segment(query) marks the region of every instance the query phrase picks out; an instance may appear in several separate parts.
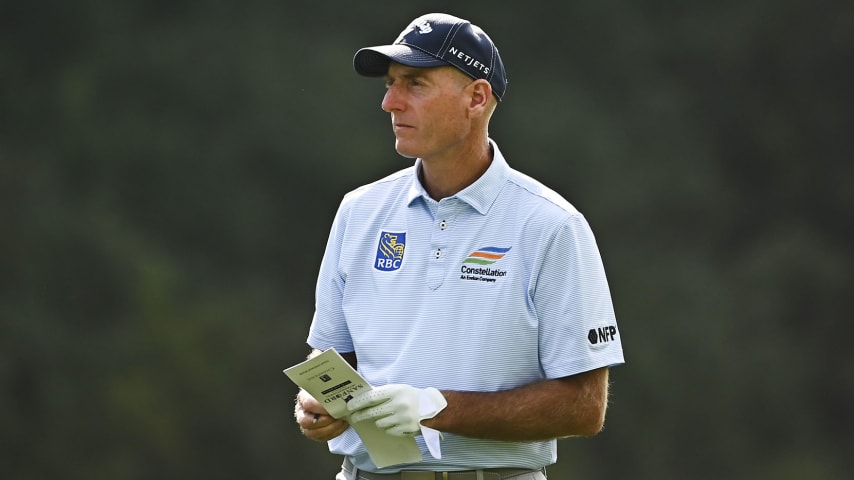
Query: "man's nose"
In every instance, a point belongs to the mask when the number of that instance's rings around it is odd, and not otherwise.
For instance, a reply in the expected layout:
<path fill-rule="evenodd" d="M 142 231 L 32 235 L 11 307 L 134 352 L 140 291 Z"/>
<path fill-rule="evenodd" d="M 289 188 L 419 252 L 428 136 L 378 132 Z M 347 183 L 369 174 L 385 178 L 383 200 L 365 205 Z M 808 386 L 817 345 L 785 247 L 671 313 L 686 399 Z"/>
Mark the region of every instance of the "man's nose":
<path fill-rule="evenodd" d="M 390 86 L 386 91 L 381 104 L 381 108 L 386 112 L 398 111 L 402 110 L 404 105 L 402 101 L 398 91 L 394 86 Z"/>

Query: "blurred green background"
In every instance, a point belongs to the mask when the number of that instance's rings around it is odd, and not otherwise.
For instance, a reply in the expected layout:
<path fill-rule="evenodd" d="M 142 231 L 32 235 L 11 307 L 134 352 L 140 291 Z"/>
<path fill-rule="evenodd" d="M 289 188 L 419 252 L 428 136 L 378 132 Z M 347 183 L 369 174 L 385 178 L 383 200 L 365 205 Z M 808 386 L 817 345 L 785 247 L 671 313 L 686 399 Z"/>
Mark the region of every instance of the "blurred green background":
<path fill-rule="evenodd" d="M 511 83 L 490 130 L 513 166 L 554 187 L 586 214 L 597 236 L 609 276 L 628 363 L 612 371 L 612 399 L 606 428 L 597 438 L 560 440 L 560 462 L 549 471 L 554 479 L 843 479 L 853 471 L 854 349 L 850 348 L 854 277 L 854 169 L 852 165 L 854 2 L 818 0 L 511 2 L 56 1 L 0 1 L 0 479 L 331 479 L 341 461 L 319 444 L 302 439 L 291 418 L 295 388 L 280 371 L 304 358 L 317 270 L 335 209 L 346 191 L 410 164 L 395 154 L 388 116 L 379 109 L 383 81 L 357 77 L 350 58 L 358 47 L 390 42 L 414 16 L 440 10 L 471 19 L 490 33 L 502 52 Z"/>

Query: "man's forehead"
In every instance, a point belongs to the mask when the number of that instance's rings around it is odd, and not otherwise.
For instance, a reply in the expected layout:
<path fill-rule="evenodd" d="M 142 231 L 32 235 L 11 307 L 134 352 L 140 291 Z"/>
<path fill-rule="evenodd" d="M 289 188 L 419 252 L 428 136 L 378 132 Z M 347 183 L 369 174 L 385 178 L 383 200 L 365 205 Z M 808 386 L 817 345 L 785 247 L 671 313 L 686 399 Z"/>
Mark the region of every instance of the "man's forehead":
<path fill-rule="evenodd" d="M 386 77 L 421 78 L 447 75 L 451 75 L 458 71 L 457 69 L 449 65 L 445 66 L 431 67 L 414 67 L 401 64 L 391 61 L 386 76 Z"/>
<path fill-rule="evenodd" d="M 408 66 L 393 61 L 389 63 L 388 75 L 405 76 L 425 76 L 430 74 L 431 72 L 444 67 L 434 67 L 424 68 Z"/>

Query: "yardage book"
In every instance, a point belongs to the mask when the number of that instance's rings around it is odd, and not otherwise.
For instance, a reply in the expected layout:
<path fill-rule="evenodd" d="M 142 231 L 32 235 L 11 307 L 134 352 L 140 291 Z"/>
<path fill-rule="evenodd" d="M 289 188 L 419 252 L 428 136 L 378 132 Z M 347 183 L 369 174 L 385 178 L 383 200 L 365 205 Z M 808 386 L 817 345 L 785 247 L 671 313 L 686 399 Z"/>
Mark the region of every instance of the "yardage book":
<path fill-rule="evenodd" d="M 336 418 L 344 418 L 348 416 L 347 402 L 357 394 L 374 388 L 334 349 L 329 349 L 318 355 L 282 371 L 298 386 L 306 391 L 325 406 L 330 415 Z M 351 424 L 361 439 L 367 450 L 372 461 L 380 468 L 396 464 L 420 462 L 423 458 L 415 439 L 411 437 L 401 437 L 390 435 L 375 425 L 373 421 L 365 421 L 357 424 Z"/>

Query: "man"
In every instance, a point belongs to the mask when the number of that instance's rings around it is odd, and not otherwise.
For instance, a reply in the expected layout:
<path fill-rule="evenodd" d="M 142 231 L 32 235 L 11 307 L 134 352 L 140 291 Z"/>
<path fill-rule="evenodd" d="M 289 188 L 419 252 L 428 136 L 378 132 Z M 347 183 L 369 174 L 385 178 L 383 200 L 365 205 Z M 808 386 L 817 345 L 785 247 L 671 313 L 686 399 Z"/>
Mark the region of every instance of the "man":
<path fill-rule="evenodd" d="M 373 479 L 545 479 L 545 466 L 556 462 L 556 438 L 596 435 L 603 427 L 608 395 L 608 367 L 623 363 L 622 349 L 606 278 L 595 240 L 584 217 L 563 198 L 540 183 L 510 168 L 488 133 L 489 120 L 508 86 L 503 63 L 493 42 L 478 26 L 447 14 L 428 14 L 414 20 L 392 45 L 363 48 L 356 53 L 353 66 L 362 76 L 385 77 L 387 89 L 381 107 L 391 115 L 397 153 L 415 159 L 414 165 L 346 195 L 334 220 L 318 278 L 315 313 L 307 341 L 315 352 L 335 347 L 376 388 L 349 401 L 350 417 L 335 419 L 307 392 L 299 392 L 294 415 L 305 437 L 329 443 L 330 451 L 346 456 L 338 480 Z M 392 435 L 415 436 L 424 456 L 423 462 L 377 468 L 348 422 L 372 421 Z"/>

